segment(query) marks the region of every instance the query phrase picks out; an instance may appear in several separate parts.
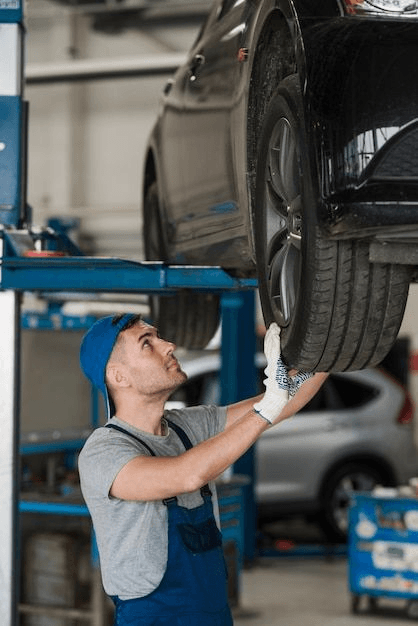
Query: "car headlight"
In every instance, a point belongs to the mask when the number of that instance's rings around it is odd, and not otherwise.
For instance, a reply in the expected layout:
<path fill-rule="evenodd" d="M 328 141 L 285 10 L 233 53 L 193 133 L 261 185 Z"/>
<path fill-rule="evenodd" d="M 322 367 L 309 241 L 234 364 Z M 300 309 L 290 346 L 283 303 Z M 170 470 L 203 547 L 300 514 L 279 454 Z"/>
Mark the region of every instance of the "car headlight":
<path fill-rule="evenodd" d="M 414 0 L 343 0 L 343 5 L 346 13 L 350 15 L 365 16 L 373 15 L 378 16 L 388 15 L 395 16 L 418 16 L 418 1 Z"/>

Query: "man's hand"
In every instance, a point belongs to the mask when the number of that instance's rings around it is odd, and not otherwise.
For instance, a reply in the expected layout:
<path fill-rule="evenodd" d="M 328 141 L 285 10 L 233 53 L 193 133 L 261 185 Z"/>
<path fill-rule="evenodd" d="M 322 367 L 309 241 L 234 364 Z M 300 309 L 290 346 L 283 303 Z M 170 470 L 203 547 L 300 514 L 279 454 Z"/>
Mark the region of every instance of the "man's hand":
<path fill-rule="evenodd" d="M 263 399 L 254 405 L 254 410 L 268 422 L 273 423 L 279 416 L 283 408 L 294 395 L 305 381 L 310 378 L 314 374 L 305 372 L 299 372 L 291 376 L 286 366 L 281 359 L 280 342 L 280 329 L 276 323 L 272 323 L 266 333 L 264 345 L 264 350 L 267 360 L 267 365 L 265 370 L 266 378 L 264 382 L 266 389 Z"/>

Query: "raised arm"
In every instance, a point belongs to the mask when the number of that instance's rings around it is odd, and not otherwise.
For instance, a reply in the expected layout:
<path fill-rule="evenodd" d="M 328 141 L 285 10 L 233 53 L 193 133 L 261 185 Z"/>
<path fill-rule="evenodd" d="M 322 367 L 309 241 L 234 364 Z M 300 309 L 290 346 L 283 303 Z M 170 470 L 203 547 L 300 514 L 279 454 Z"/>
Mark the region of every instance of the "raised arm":
<path fill-rule="evenodd" d="M 266 352 L 268 362 L 265 394 L 233 405 L 229 407 L 227 426 L 223 432 L 195 446 L 190 450 L 176 457 L 147 457 L 139 456 L 133 459 L 124 466 L 116 477 L 110 491 L 110 495 L 119 499 L 148 501 L 165 498 L 182 493 L 195 491 L 206 483 L 216 478 L 242 455 L 258 438 L 266 429 L 280 422 L 294 414 L 312 398 L 325 379 L 327 374 L 303 375 L 290 376 L 280 359 L 280 345 L 277 341 L 278 334 L 275 329 L 269 330 L 266 339 L 268 344 Z"/>
<path fill-rule="evenodd" d="M 281 413 L 281 421 L 293 415 L 299 411 L 314 397 L 328 376 L 328 373 L 321 373 L 315 374 L 304 383 L 296 394 L 290 398 L 288 402 L 283 409 Z M 252 408 L 254 404 L 262 399 L 264 394 L 241 401 L 228 406 L 227 413 L 226 429 L 230 427 L 235 421 L 243 416 Z"/>

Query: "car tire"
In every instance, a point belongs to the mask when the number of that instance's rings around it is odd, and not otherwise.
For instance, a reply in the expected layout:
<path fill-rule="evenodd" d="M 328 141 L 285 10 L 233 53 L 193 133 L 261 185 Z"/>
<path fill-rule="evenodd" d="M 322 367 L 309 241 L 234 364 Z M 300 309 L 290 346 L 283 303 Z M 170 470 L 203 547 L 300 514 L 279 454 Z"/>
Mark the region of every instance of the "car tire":
<path fill-rule="evenodd" d="M 343 542 L 347 541 L 348 523 L 348 514 L 350 502 L 350 494 L 354 491 L 370 491 L 378 484 L 384 485 L 388 483 L 387 478 L 381 470 L 364 462 L 353 461 L 342 465 L 325 479 L 320 496 L 321 509 L 319 519 L 320 525 L 328 540 L 335 542 Z"/>
<path fill-rule="evenodd" d="M 201 293 L 190 291 L 180 291 L 170 296 L 150 296 L 151 317 L 158 328 L 161 336 L 179 346 L 189 349 L 201 349 L 205 348 L 214 335 L 219 325 L 220 311 L 219 296 L 211 293 Z M 149 187 L 144 200 L 144 246 L 146 259 L 150 261 L 166 261 L 168 258 L 162 225 L 157 183 L 153 182 Z"/>
<path fill-rule="evenodd" d="M 283 80 L 271 100 L 264 118 L 258 151 L 254 213 L 253 218 L 256 256 L 261 302 L 266 325 L 275 320 L 281 328 L 282 353 L 289 366 L 308 371 L 349 371 L 377 365 L 384 358 L 396 339 L 403 316 L 411 276 L 409 267 L 391 264 L 371 264 L 368 258 L 368 243 L 364 241 L 326 239 L 319 227 L 317 200 L 319 194 L 315 187 L 313 168 L 304 126 L 303 104 L 298 77 L 294 75 Z"/>

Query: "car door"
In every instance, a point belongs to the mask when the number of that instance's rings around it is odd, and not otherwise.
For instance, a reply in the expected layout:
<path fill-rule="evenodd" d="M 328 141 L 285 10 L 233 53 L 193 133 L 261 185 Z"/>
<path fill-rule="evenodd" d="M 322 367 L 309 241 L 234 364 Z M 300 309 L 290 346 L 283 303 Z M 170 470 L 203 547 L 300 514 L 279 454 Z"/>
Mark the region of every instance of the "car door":
<path fill-rule="evenodd" d="M 232 141 L 233 126 L 232 116 L 240 91 L 245 53 L 240 50 L 245 32 L 249 9 L 252 3 L 244 0 L 223 0 L 219 5 L 217 13 L 209 26 L 204 31 L 189 55 L 187 80 L 184 85 L 183 136 L 183 150 L 182 169 L 184 185 L 182 196 L 182 207 L 177 225 L 177 239 L 181 241 L 216 233 L 223 233 L 227 229 L 240 223 L 242 219 L 238 212 Z"/>
<path fill-rule="evenodd" d="M 160 106 L 160 113 L 157 126 L 158 132 L 157 139 L 158 145 L 160 176 L 159 175 L 160 191 L 167 220 L 166 224 L 169 228 L 169 239 L 173 238 L 182 208 L 184 200 L 184 190 L 185 186 L 184 175 L 185 168 L 189 165 L 184 163 L 184 154 L 183 143 L 185 126 L 184 109 L 184 98 L 186 86 L 190 77 L 189 62 L 187 61 L 178 67 L 177 71 L 169 79 L 164 86 Z M 196 38 L 196 44 L 201 39 L 202 35 L 211 25 L 216 18 L 217 8 L 216 2 L 212 7 Z"/>

